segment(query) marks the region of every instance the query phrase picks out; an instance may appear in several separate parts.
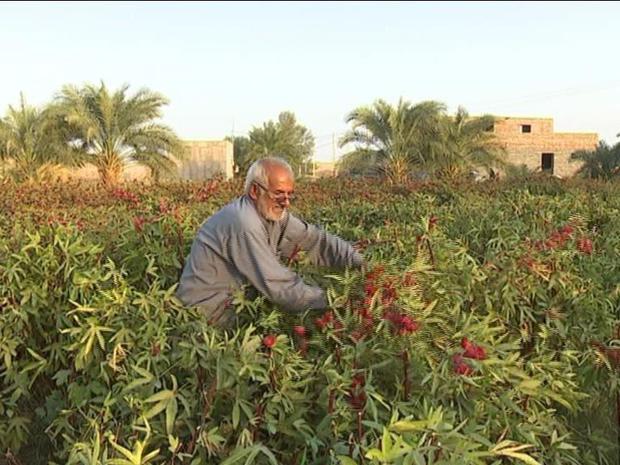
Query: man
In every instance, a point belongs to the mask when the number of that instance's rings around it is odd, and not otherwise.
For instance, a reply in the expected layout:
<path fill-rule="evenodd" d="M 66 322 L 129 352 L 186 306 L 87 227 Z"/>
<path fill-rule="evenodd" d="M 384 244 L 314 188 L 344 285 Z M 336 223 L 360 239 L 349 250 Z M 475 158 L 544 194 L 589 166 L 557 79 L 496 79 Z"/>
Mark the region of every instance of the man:
<path fill-rule="evenodd" d="M 250 168 L 246 177 L 244 195 L 219 210 L 202 225 L 193 243 L 180 280 L 177 296 L 186 306 L 198 306 L 205 313 L 212 324 L 222 327 L 230 327 L 234 324 L 235 315 L 230 303 L 232 293 L 245 284 L 250 284 L 267 298 L 287 311 L 296 313 L 311 309 L 324 309 L 327 305 L 325 292 L 320 288 L 305 284 L 299 276 L 279 261 L 281 257 L 289 257 L 297 251 L 303 250 L 314 264 L 341 268 L 350 267 L 360 267 L 363 263 L 362 256 L 347 242 L 299 219 L 287 210 L 294 197 L 294 176 L 291 168 L 286 161 L 275 157 L 258 160 Z"/>

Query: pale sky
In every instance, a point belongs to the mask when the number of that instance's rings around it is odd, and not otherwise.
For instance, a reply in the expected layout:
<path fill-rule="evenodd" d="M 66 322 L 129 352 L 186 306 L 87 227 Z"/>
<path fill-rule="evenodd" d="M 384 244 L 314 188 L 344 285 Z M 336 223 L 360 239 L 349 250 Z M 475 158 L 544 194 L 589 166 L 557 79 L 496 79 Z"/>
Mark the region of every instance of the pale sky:
<path fill-rule="evenodd" d="M 612 145 L 620 140 L 620 31 L 620 2 L 211 2 L 174 2 L 1 2 L 0 9 L 0 115 L 4 116 L 9 105 L 18 104 L 20 91 L 32 105 L 48 103 L 64 84 L 106 83 L 112 90 L 127 82 L 131 94 L 143 87 L 162 93 L 170 100 L 162 119 L 184 139 L 221 139 L 230 134 L 241 135 L 286 111 L 294 112 L 299 122 L 309 128 L 316 137 L 318 160 L 332 160 L 332 140 L 346 132 L 345 116 L 356 107 L 371 104 L 379 97 L 395 105 L 400 97 L 413 103 L 431 99 L 445 103 L 452 114 L 460 104 L 473 115 L 488 113 L 506 116 L 554 117 L 555 132 L 594 132 Z"/>

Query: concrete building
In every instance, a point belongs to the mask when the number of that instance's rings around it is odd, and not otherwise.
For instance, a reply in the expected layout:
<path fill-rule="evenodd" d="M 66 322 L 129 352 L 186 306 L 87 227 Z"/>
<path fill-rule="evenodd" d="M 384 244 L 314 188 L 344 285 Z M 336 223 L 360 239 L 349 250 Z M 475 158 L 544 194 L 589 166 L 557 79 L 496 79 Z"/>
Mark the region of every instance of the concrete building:
<path fill-rule="evenodd" d="M 217 175 L 222 175 L 226 179 L 233 178 L 233 144 L 225 140 L 193 140 L 184 142 L 187 148 L 187 158 L 178 162 L 178 174 L 180 179 L 189 180 L 202 180 L 211 178 Z M 89 164 L 77 170 L 64 168 L 58 175 L 63 179 L 99 180 L 99 175 L 94 165 Z M 150 169 L 134 163 L 129 163 L 124 167 L 123 180 L 146 180 L 150 178 Z"/>
<path fill-rule="evenodd" d="M 198 180 L 207 179 L 219 174 L 223 175 L 225 179 L 229 179 L 233 177 L 233 167 L 234 163 L 232 142 L 225 140 L 215 140 L 207 141 L 196 140 L 192 141 L 184 141 L 188 151 L 187 158 L 179 164 L 179 174 L 182 179 Z"/>
<path fill-rule="evenodd" d="M 579 150 L 594 150 L 598 143 L 598 135 L 594 133 L 554 133 L 552 118 L 529 118 L 496 116 L 493 131 L 501 145 L 507 150 L 507 161 L 515 165 L 524 165 L 533 170 L 546 171 L 561 177 L 570 177 L 580 168 L 580 162 L 569 162 L 571 154 Z"/>

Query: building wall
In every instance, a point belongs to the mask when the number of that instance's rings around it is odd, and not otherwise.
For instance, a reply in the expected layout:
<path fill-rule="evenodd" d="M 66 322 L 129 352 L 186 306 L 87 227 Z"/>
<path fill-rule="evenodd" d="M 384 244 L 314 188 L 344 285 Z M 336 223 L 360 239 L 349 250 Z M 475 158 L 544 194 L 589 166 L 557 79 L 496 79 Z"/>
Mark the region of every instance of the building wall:
<path fill-rule="evenodd" d="M 188 158 L 180 163 L 179 170 L 180 177 L 184 179 L 198 180 L 210 178 L 221 173 L 227 180 L 233 177 L 233 146 L 232 142 L 224 140 L 217 141 L 185 141 L 188 152 Z"/>
<path fill-rule="evenodd" d="M 594 150 L 598 143 L 598 135 L 594 133 L 554 133 L 553 128 L 553 118 L 530 118 L 496 117 L 493 130 L 500 143 L 507 150 L 506 161 L 516 165 L 525 165 L 532 170 L 542 170 L 542 153 L 553 153 L 554 164 L 553 174 L 562 177 L 572 176 L 581 166 L 579 162 L 569 162 L 572 153 L 578 150 Z M 522 132 L 522 125 L 529 125 L 532 132 L 526 133 Z"/>
<path fill-rule="evenodd" d="M 230 141 L 218 140 L 211 141 L 184 141 L 188 151 L 187 159 L 178 162 L 178 174 L 181 179 L 194 180 L 208 179 L 220 174 L 229 180 L 233 175 L 233 145 Z M 63 168 L 59 174 L 59 178 L 66 179 L 98 180 L 99 176 L 95 165 L 88 164 L 82 168 L 75 170 Z M 123 171 L 123 179 L 127 181 L 134 180 L 148 180 L 150 176 L 150 170 L 143 166 L 135 164 L 128 164 Z"/>

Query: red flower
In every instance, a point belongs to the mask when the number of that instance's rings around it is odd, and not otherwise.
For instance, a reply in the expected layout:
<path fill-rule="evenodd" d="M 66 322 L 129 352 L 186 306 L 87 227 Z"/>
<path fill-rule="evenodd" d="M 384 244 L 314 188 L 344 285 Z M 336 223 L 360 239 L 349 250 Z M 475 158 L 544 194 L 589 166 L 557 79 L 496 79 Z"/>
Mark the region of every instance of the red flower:
<path fill-rule="evenodd" d="M 585 237 L 581 237 L 577 242 L 577 248 L 581 253 L 586 254 L 591 254 L 593 250 L 593 246 L 592 242 L 589 238 Z"/>
<path fill-rule="evenodd" d="M 133 218 L 133 223 L 134 227 L 137 232 L 141 232 L 143 229 L 144 225 L 147 220 L 142 216 L 140 215 Z"/>
<path fill-rule="evenodd" d="M 418 330 L 419 328 L 419 323 L 406 314 L 392 311 L 388 311 L 384 313 L 383 318 L 389 321 L 393 324 L 395 332 L 401 335 L 409 334 Z"/>
<path fill-rule="evenodd" d="M 460 375 L 469 376 L 473 374 L 473 368 L 466 363 L 463 358 L 462 354 L 456 354 L 452 356 L 452 360 L 454 367 L 454 372 Z"/>
<path fill-rule="evenodd" d="M 374 284 L 370 283 L 367 283 L 365 286 L 365 293 L 367 297 L 372 297 L 375 293 L 377 290 L 377 289 Z"/>
<path fill-rule="evenodd" d="M 382 300 L 382 305 L 387 306 L 391 305 L 398 297 L 398 293 L 397 293 L 396 289 L 392 283 L 386 283 L 383 285 Z"/>
<path fill-rule="evenodd" d="M 476 344 L 471 342 L 466 338 L 464 337 L 461 342 L 461 346 L 465 349 L 464 356 L 468 358 L 479 360 L 486 360 L 487 356 L 484 348 Z"/>
<path fill-rule="evenodd" d="M 316 318 L 315 321 L 316 326 L 320 328 L 318 329 L 323 329 L 331 323 L 333 322 L 333 315 L 332 311 L 328 311 L 324 313 L 324 315 L 320 318 Z"/>
<path fill-rule="evenodd" d="M 378 265 L 371 271 L 366 274 L 366 282 L 368 283 L 373 281 L 378 278 L 383 274 L 384 270 L 384 266 L 380 265 Z"/>
<path fill-rule="evenodd" d="M 361 317 L 359 318 L 365 319 L 372 318 L 372 314 L 370 312 L 368 308 L 362 308 L 358 309 L 358 315 Z"/>
<path fill-rule="evenodd" d="M 404 315 L 406 316 L 402 316 L 400 323 L 400 327 L 397 334 L 403 335 L 411 333 L 417 331 L 419 328 L 419 323 L 414 320 L 408 316 Z"/>
<path fill-rule="evenodd" d="M 303 326 L 294 326 L 293 329 L 294 333 L 301 337 L 305 337 L 306 333 L 306 328 Z"/>
<path fill-rule="evenodd" d="M 348 391 L 350 398 L 350 402 L 354 410 L 362 410 L 366 403 L 367 398 L 364 391 L 365 381 L 365 377 L 363 373 L 358 373 L 353 376 L 350 388 Z"/>
<path fill-rule="evenodd" d="M 455 365 L 455 366 L 454 370 L 457 374 L 466 376 L 470 376 L 473 374 L 473 370 L 470 366 L 465 363 L 461 363 L 463 364 Z"/>
<path fill-rule="evenodd" d="M 274 347 L 276 343 L 276 336 L 271 334 L 266 336 L 265 336 L 262 341 L 263 345 L 268 348 L 270 349 Z"/>
<path fill-rule="evenodd" d="M 402 285 L 405 287 L 410 287 L 416 284 L 416 280 L 414 275 L 410 272 L 406 272 L 402 281 Z"/>
<path fill-rule="evenodd" d="M 389 321 L 396 326 L 400 325 L 401 320 L 403 316 L 399 313 L 394 311 L 384 311 L 383 315 L 383 319 L 384 319 Z"/>
<path fill-rule="evenodd" d="M 352 383 L 351 386 L 353 389 L 359 386 L 360 387 L 364 387 L 365 385 L 365 377 L 363 373 L 359 373 L 355 375 L 354 375 L 352 379 Z"/>

